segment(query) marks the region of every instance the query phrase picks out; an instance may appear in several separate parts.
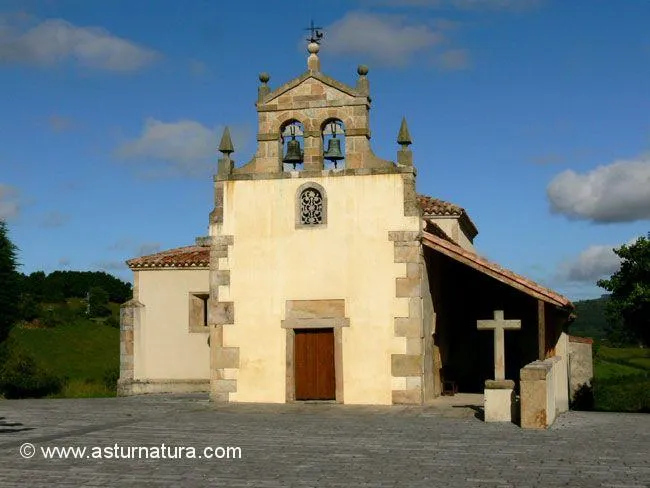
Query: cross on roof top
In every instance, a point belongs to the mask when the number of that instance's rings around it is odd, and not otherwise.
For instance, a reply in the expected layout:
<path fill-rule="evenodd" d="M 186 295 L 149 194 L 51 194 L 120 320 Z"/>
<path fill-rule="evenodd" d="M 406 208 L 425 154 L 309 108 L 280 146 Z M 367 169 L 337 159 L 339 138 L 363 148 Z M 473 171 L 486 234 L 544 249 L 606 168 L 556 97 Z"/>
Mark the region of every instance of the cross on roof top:
<path fill-rule="evenodd" d="M 313 20 L 311 20 L 310 27 L 303 29 L 311 32 L 311 36 L 306 39 L 310 42 L 313 42 L 319 44 L 322 39 L 324 34 L 320 31 L 324 28 L 315 26 Z"/>

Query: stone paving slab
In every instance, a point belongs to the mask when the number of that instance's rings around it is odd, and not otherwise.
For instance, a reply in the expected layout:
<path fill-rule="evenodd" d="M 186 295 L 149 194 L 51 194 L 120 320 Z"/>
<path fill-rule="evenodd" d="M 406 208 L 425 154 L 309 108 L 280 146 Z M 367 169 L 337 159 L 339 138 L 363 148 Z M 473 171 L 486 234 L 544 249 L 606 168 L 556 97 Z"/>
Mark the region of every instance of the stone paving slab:
<path fill-rule="evenodd" d="M 475 418 L 474 412 L 466 408 L 346 406 L 327 404 L 262 405 L 257 404 L 213 405 L 202 396 L 149 396 L 103 399 L 0 401 L 0 487 L 82 486 L 87 487 L 130 486 L 319 487 L 465 486 L 470 487 L 647 487 L 650 483 L 650 415 L 571 412 L 561 416 L 553 427 L 546 431 L 524 431 L 511 424 L 486 424 Z M 205 447 L 240 446 L 242 459 L 45 459 L 39 448 L 74 446 L 93 448 L 140 446 L 151 447 L 161 445 L 195 447 L 199 457 Z M 21 458 L 19 447 L 27 441 L 36 446 L 36 454 L 30 459 Z"/>

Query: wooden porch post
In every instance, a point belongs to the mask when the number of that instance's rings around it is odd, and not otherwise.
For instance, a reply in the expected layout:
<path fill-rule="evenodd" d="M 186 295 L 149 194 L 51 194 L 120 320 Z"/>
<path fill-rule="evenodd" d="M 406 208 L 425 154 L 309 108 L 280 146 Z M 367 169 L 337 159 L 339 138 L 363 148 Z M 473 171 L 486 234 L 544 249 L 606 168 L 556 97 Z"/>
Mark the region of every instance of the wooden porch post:
<path fill-rule="evenodd" d="M 544 360 L 546 355 L 545 345 L 546 341 L 545 310 L 545 303 L 542 299 L 538 299 L 538 359 Z"/>

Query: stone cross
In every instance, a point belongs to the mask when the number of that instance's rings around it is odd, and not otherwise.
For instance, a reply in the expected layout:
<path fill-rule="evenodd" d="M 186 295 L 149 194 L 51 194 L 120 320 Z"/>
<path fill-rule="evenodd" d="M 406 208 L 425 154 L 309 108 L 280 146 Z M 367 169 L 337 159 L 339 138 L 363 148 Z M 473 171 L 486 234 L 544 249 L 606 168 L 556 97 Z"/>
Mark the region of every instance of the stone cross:
<path fill-rule="evenodd" d="M 495 374 L 495 380 L 505 380 L 505 355 L 504 330 L 516 330 L 521 329 L 521 320 L 504 320 L 504 310 L 494 310 L 494 320 L 477 320 L 477 326 L 478 330 L 494 330 L 494 352 Z"/>

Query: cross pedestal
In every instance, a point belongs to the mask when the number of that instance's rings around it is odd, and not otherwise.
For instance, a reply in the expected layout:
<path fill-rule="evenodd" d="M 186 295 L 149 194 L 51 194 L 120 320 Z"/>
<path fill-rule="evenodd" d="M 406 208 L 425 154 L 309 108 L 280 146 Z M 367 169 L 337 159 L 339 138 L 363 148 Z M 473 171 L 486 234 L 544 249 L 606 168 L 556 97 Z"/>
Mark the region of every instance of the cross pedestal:
<path fill-rule="evenodd" d="M 484 399 L 484 413 L 486 422 L 501 421 L 512 421 L 512 403 L 514 395 L 514 381 L 505 379 L 505 345 L 504 330 L 517 330 L 521 329 L 521 320 L 504 320 L 504 310 L 494 310 L 494 319 L 490 320 L 477 320 L 477 326 L 478 330 L 493 330 L 494 336 L 494 348 L 495 380 L 488 380 L 485 382 Z"/>

